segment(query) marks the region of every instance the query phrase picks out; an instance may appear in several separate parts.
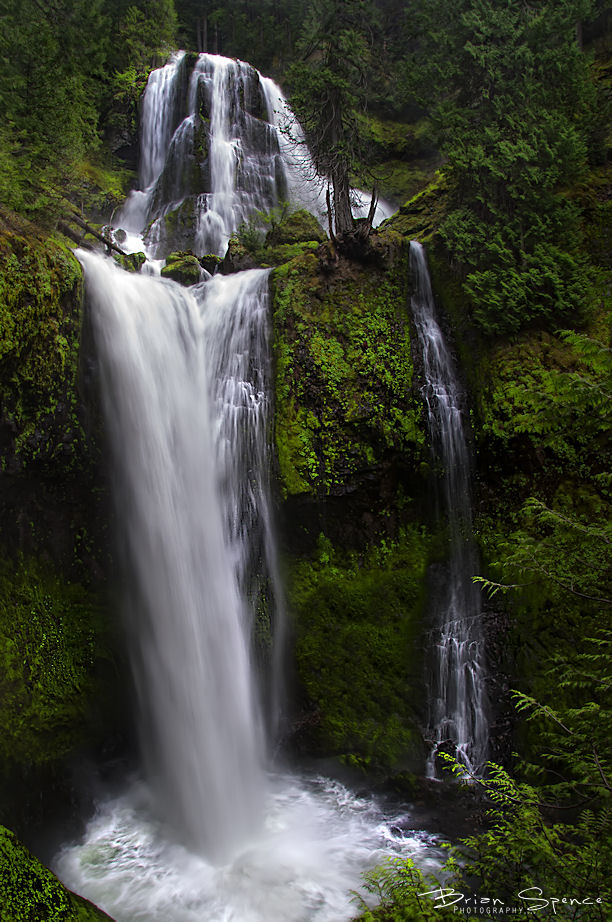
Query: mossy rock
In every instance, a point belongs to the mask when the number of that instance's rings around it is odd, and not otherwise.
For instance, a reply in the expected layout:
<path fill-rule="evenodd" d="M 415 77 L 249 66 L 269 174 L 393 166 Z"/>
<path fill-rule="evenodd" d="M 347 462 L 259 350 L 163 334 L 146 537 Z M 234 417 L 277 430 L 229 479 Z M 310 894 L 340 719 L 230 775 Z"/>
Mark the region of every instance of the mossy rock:
<path fill-rule="evenodd" d="M 180 205 L 164 214 L 159 223 L 156 223 L 155 234 L 151 235 L 151 225 L 145 234 L 145 242 L 154 249 L 156 258 L 160 258 L 171 252 L 186 252 L 193 243 L 196 231 L 198 215 L 197 197 L 192 196 L 186 198 Z"/>
<path fill-rule="evenodd" d="M 312 754 L 333 755 L 346 763 L 369 770 L 388 772 L 399 768 L 422 769 L 423 750 L 419 728 L 418 704 L 423 698 L 421 667 L 417 653 L 421 626 L 424 578 L 429 539 L 418 525 L 403 530 L 396 541 L 383 541 L 357 554 L 340 553 L 323 537 L 313 557 L 296 561 L 290 567 L 288 605 L 297 627 L 296 669 L 303 693 L 303 708 L 297 744 Z"/>
<path fill-rule="evenodd" d="M 113 254 L 113 257 L 118 264 L 125 270 L 131 272 L 140 272 L 140 270 L 146 261 L 146 255 L 142 252 L 138 252 L 124 255 Z"/>
<path fill-rule="evenodd" d="M 109 922 L 110 917 L 93 904 L 68 890 L 51 871 L 44 866 L 24 847 L 10 830 L 0 825 L 0 922 L 105 922 Z"/>
<path fill-rule="evenodd" d="M 232 236 L 229 240 L 227 249 L 219 268 L 220 272 L 225 275 L 245 270 L 259 267 L 260 263 L 258 257 L 248 250 L 241 241 L 238 236 Z"/>
<path fill-rule="evenodd" d="M 443 173 L 437 173 L 432 181 L 405 204 L 400 207 L 399 212 L 388 220 L 384 225 L 392 228 L 403 236 L 412 239 L 417 239 L 422 243 L 427 243 L 436 235 L 446 213 L 448 191 L 446 179 Z"/>
<path fill-rule="evenodd" d="M 35 463 L 53 466 L 59 462 L 66 468 L 81 466 L 87 453 L 77 390 L 83 290 L 81 267 L 69 248 L 57 240 L 29 229 L 15 229 L 0 222 L 0 385 L 3 395 L 0 417 L 0 463 L 4 472 L 14 472 Z"/>
<path fill-rule="evenodd" d="M 222 262 L 222 258 L 214 254 L 207 254 L 199 257 L 200 266 L 212 275 L 214 275 L 219 269 Z"/>
<path fill-rule="evenodd" d="M 33 560 L 21 560 L 18 565 L 2 564 L 0 571 L 0 770 L 20 767 L 27 769 L 56 764 L 75 751 L 83 751 L 101 742 L 114 715 L 106 712 L 113 695 L 104 694 L 101 683 L 114 674 L 109 626 L 102 615 L 101 601 L 93 591 L 60 578 L 50 567 Z"/>
<path fill-rule="evenodd" d="M 265 241 L 265 247 L 274 247 L 280 244 L 293 244 L 314 241 L 321 242 L 325 240 L 327 236 L 316 218 L 306 210 L 302 209 L 292 213 L 287 216 L 268 232 Z"/>
<path fill-rule="evenodd" d="M 162 277 L 171 279 L 182 285 L 187 286 L 196 284 L 200 281 L 201 273 L 201 266 L 197 257 L 191 252 L 174 252 L 169 255 L 167 259 L 166 264 L 161 271 Z"/>
<path fill-rule="evenodd" d="M 266 247 L 260 251 L 260 265 L 265 268 L 278 267 L 300 256 L 309 252 L 315 252 L 318 248 L 320 244 L 315 240 L 298 243 L 284 243 L 271 247 Z"/>

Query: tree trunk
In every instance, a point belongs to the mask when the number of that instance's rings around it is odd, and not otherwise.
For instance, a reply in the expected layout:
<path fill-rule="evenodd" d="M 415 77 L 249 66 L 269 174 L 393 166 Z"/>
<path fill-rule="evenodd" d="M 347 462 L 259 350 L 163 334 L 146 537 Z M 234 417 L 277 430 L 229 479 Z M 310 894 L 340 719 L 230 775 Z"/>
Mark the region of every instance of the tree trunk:
<path fill-rule="evenodd" d="M 354 221 L 352 213 L 350 198 L 350 186 L 347 172 L 338 170 L 332 177 L 334 214 L 336 235 L 341 236 L 346 233 L 350 233 L 354 227 Z"/>

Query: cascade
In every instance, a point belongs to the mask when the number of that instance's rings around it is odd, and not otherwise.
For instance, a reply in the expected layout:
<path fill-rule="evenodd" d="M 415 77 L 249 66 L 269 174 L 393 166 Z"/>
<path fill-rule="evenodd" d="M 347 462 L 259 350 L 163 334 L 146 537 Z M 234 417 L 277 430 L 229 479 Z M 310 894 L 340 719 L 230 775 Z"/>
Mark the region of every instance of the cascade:
<path fill-rule="evenodd" d="M 245 62 L 205 53 L 199 55 L 189 77 L 185 72 L 185 56 L 179 52 L 167 65 L 152 72 L 144 95 L 142 119 L 142 149 L 139 176 L 140 189 L 131 194 L 115 223 L 134 233 L 144 233 L 149 252 L 159 258 L 174 249 L 192 248 L 198 255 L 224 255 L 230 235 L 258 211 L 267 212 L 284 199 L 311 211 L 325 224 L 326 207 L 323 181 L 318 177 L 300 128 L 278 86 Z M 367 216 L 371 195 L 354 189 L 356 216 Z M 379 201 L 374 224 L 378 224 L 392 213 L 393 207 Z"/>
<path fill-rule="evenodd" d="M 433 743 L 426 768 L 430 777 L 435 777 L 435 759 L 438 751 L 451 743 L 455 757 L 470 771 L 477 773 L 482 770 L 487 756 L 488 731 L 486 697 L 484 682 L 484 652 L 479 591 L 472 581 L 477 562 L 472 533 L 470 484 L 470 459 L 462 422 L 460 390 L 449 351 L 435 316 L 435 307 L 424 250 L 416 240 L 410 243 L 410 264 L 414 282 L 414 292 L 411 303 L 417 335 L 422 349 L 425 384 L 423 389 L 433 453 L 442 470 L 439 486 L 441 512 L 447 526 L 448 540 L 448 562 L 445 576 L 434 600 L 434 621 L 432 629 L 432 658 L 429 677 L 429 696 L 428 735 Z"/>

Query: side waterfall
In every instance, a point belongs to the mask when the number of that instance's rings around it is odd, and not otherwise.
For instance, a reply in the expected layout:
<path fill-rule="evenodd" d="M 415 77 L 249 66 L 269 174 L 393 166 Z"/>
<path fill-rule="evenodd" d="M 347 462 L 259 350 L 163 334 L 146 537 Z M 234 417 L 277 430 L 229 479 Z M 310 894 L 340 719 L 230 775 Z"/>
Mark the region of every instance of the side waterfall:
<path fill-rule="evenodd" d="M 443 586 L 438 590 L 434 606 L 436 611 L 432 632 L 433 661 L 430 667 L 428 733 L 432 746 L 427 765 L 428 776 L 435 777 L 436 754 L 450 744 L 457 759 L 471 772 L 481 772 L 487 757 L 488 733 L 486 695 L 484 681 L 484 648 L 481 620 L 480 592 L 471 579 L 476 572 L 477 560 L 472 534 L 471 500 L 469 483 L 470 461 L 461 418 L 461 396 L 450 354 L 435 316 L 435 307 L 424 250 L 417 241 L 410 243 L 410 264 L 415 286 L 411 304 L 417 333 L 422 348 L 425 382 L 423 393 L 427 410 L 433 452 L 442 469 L 440 480 L 440 506 L 448 531 L 448 563 Z"/>

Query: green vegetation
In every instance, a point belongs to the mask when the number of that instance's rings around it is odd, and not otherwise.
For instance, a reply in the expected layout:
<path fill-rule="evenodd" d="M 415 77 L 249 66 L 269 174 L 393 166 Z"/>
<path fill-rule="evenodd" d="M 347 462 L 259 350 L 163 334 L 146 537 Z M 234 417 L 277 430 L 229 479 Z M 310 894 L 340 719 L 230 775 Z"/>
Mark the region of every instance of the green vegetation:
<path fill-rule="evenodd" d="M 419 12 L 419 48 L 410 65 L 409 80 L 430 112 L 435 138 L 446 159 L 445 170 L 451 186 L 450 210 L 438 230 L 459 276 L 475 323 L 488 333 L 513 332 L 530 323 L 555 323 L 582 313 L 588 305 L 589 271 L 581 252 L 579 210 L 567 194 L 568 186 L 583 177 L 588 163 L 600 162 L 602 145 L 593 138 L 594 121 L 601 101 L 589 69 L 589 60 L 577 41 L 576 23 L 588 17 L 594 5 L 587 0 L 574 2 L 554 0 L 533 6 L 486 0 L 466 0 L 451 7 L 442 0 L 424 4 Z"/>
<path fill-rule="evenodd" d="M 11 434 L 11 439 L 3 444 L 2 463 L 4 468 L 25 465 L 37 459 L 49 462 L 61 457 L 64 464 L 74 461 L 83 447 L 83 433 L 77 412 L 78 398 L 76 390 L 82 289 L 80 266 L 69 250 L 56 241 L 39 235 L 22 222 L 16 229 L 6 224 L 0 225 L 0 373 L 4 394 L 1 416 L 3 424 Z"/>
<path fill-rule="evenodd" d="M 172 0 L 114 0 L 103 4 L 102 0 L 62 0 L 45 6 L 33 0 L 7 0 L 0 18 L 0 45 L 3 61 L 0 89 L 4 117 L 0 133 L 0 203 L 49 224 L 55 221 L 64 194 L 71 189 L 74 175 L 83 159 L 95 151 L 102 152 L 106 161 L 112 162 L 109 152 L 100 148 L 103 131 L 133 129 L 137 96 L 144 86 L 145 72 L 154 61 L 156 52 L 168 48 L 175 34 L 175 14 Z M 122 104 L 125 115 L 118 115 Z M 112 110 L 114 117 L 106 120 Z"/>
<path fill-rule="evenodd" d="M 257 266 L 268 268 L 282 265 L 309 251 L 316 251 L 320 243 L 327 239 L 325 234 L 316 218 L 305 210 L 292 211 L 288 203 L 282 202 L 268 213 L 256 212 L 249 221 L 242 224 L 234 237 L 230 238 L 226 259 L 227 271 L 238 271 L 242 268 Z"/>
<path fill-rule="evenodd" d="M 418 766 L 422 757 L 418 720 L 421 681 L 418 651 L 424 574 L 428 545 L 428 536 L 417 527 L 406 528 L 396 541 L 383 541 L 357 553 L 340 553 L 321 535 L 316 553 L 309 559 L 294 560 L 290 570 L 288 604 L 296 622 L 297 644 L 296 651 L 297 673 L 303 692 L 304 719 L 301 742 L 319 755 L 333 755 L 350 765 L 377 771 Z"/>
<path fill-rule="evenodd" d="M 19 842 L 12 832 L 0 825 L 0 922 L 102 922 L 110 918 L 91 903 L 72 893 Z"/>
<path fill-rule="evenodd" d="M 610 658 L 612 651 L 612 632 L 601 628 L 596 635 L 582 639 L 582 649 L 565 658 L 549 659 L 549 686 L 555 689 L 555 706 L 516 692 L 516 709 L 528 718 L 539 740 L 539 762 L 520 765 L 521 781 L 499 766 L 491 764 L 488 779 L 464 779 L 465 768 L 455 763 L 450 766 L 464 783 L 477 784 L 488 802 L 488 828 L 463 840 L 453 851 L 447 868 L 452 875 L 445 885 L 461 894 L 494 897 L 507 906 L 543 913 L 543 918 L 606 922 L 612 907 L 612 888 L 609 871 L 612 854 L 612 750 L 609 732 L 612 709 Z M 438 888 L 415 874 L 411 864 L 399 861 L 368 876 L 369 889 L 382 895 L 382 909 L 360 916 L 361 922 L 405 922 L 420 918 L 443 918 L 424 906 L 421 917 L 416 911 L 418 894 Z"/>
<path fill-rule="evenodd" d="M 385 864 L 364 875 L 364 888 L 370 896 L 370 901 L 356 894 L 355 902 L 364 912 L 359 917 L 360 922 L 428 922 L 442 922 L 456 916 L 452 908 L 436 908 L 433 900 L 425 894 L 440 888 L 439 882 L 428 875 L 423 875 L 411 859 L 404 860 L 398 859 L 391 859 Z M 372 896 L 376 905 L 374 909 L 368 909 L 368 902 L 372 902 Z"/>
<path fill-rule="evenodd" d="M 462 846 L 453 886 L 509 898 L 529 885 L 580 900 L 590 896 L 610 901 L 610 632 L 610 532 L 609 143 L 610 56 L 597 32 L 605 27 L 602 2 L 558 0 L 522 5 L 501 0 L 382 0 L 195 3 L 191 0 L 7 1 L 0 19 L 2 125 L 0 129 L 0 363 L 4 541 L 29 554 L 0 568 L 0 760 L 5 814 L 14 778 L 26 772 L 36 798 L 38 777 L 107 735 L 112 644 L 89 580 L 101 577 L 89 523 L 68 507 L 95 498 L 88 481 L 75 500 L 72 487 L 92 462 L 78 387 L 82 284 L 80 268 L 62 238 L 48 234 L 74 207 L 92 222 L 106 220 L 134 179 L 139 104 L 149 69 L 162 63 L 178 32 L 189 47 L 237 55 L 286 78 L 320 168 L 333 186 L 337 231 L 354 229 L 347 193 L 351 182 L 374 183 L 406 203 L 384 232 L 373 235 L 367 265 L 337 255 L 313 217 L 281 207 L 241 227 L 222 270 L 272 265 L 275 421 L 280 493 L 309 550 L 287 552 L 288 602 L 294 621 L 302 723 L 295 738 L 302 750 L 378 773 L 419 766 L 424 572 L 436 541 L 419 522 L 426 460 L 423 414 L 410 344 L 405 237 L 427 242 L 435 288 L 468 386 L 476 462 L 475 525 L 491 600 L 486 613 L 499 619 L 500 670 L 518 690 L 513 743 L 520 753 L 480 784 L 492 812 L 487 827 Z M 1 922 L 100 918 L 66 892 L 6 832 L 0 833 Z M 417 894 L 434 885 L 404 863 L 370 874 L 366 885 L 382 905 L 362 918 L 392 921 L 446 917 Z M 189 254 L 194 226 L 193 198 L 165 216 L 166 244 L 175 251 L 164 274 L 189 284 L 219 265 L 219 258 Z M 576 911 L 576 918 L 603 921 L 610 909 L 599 904 Z M 84 547 L 89 563 L 81 584 L 63 577 L 81 567 Z M 197 157 L 206 157 L 207 134 L 201 130 Z M 138 254 L 121 262 L 138 269 Z"/>
<path fill-rule="evenodd" d="M 425 441 L 420 420 L 421 408 L 412 391 L 412 365 L 400 242 L 392 236 L 390 246 L 395 248 L 395 272 L 361 268 L 350 263 L 329 278 L 320 274 L 320 263 L 315 254 L 306 254 L 278 268 L 273 275 L 274 300 L 273 308 L 276 391 L 275 434 L 283 493 L 287 496 L 310 492 L 323 495 L 344 490 L 361 470 L 376 469 L 383 461 L 400 454 L 418 464 Z"/>
<path fill-rule="evenodd" d="M 200 281 L 201 271 L 201 264 L 195 255 L 190 252 L 176 252 L 170 254 L 167 259 L 165 267 L 161 271 L 162 277 L 172 279 L 183 285 L 188 286 L 196 284 Z"/>
<path fill-rule="evenodd" d="M 0 573 L 0 700 L 0 767 L 3 772 L 14 767 L 24 769 L 49 763 L 56 763 L 72 752 L 99 740 L 105 728 L 102 718 L 109 698 L 96 699 L 100 692 L 96 677 L 101 659 L 109 658 L 107 629 L 96 595 L 82 586 L 64 581 L 50 567 L 35 560 L 21 560 L 17 565 L 3 564 Z"/>
<path fill-rule="evenodd" d="M 357 162 L 366 163 L 361 143 L 362 135 L 357 122 L 357 113 L 365 104 L 368 69 L 374 50 L 368 35 L 368 5 L 358 0 L 313 0 L 300 42 L 300 59 L 291 65 L 289 72 L 291 87 L 291 105 L 305 132 L 316 169 L 329 183 L 328 195 L 336 234 L 339 238 L 354 231 L 350 194 L 350 175 Z"/>

